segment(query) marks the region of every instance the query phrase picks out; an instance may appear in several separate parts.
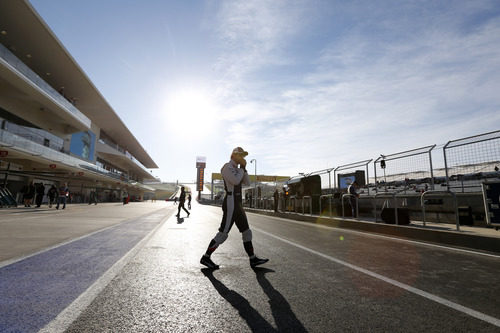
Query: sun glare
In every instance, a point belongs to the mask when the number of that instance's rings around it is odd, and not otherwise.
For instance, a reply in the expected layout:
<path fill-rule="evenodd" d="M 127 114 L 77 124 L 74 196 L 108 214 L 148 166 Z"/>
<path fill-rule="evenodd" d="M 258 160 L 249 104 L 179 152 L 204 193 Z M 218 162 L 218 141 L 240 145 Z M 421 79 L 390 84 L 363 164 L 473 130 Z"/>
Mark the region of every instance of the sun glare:
<path fill-rule="evenodd" d="M 201 136 L 205 133 L 209 132 L 213 130 L 216 122 L 216 109 L 214 101 L 208 95 L 201 92 L 193 91 L 181 91 L 170 95 L 166 102 L 166 111 L 168 124 L 169 128 L 175 129 L 177 133 L 185 133 L 191 136 Z"/>

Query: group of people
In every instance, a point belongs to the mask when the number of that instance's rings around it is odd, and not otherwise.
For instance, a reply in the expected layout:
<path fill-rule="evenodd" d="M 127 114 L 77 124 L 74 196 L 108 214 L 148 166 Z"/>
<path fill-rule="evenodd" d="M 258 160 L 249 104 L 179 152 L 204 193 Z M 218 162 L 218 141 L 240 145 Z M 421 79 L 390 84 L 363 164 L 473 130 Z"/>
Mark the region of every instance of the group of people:
<path fill-rule="evenodd" d="M 31 180 L 30 184 L 24 186 L 21 190 L 23 197 L 23 202 L 25 207 L 31 207 L 34 198 L 35 200 L 35 204 L 38 209 L 41 206 L 45 192 L 45 187 L 43 183 L 35 183 Z M 52 184 L 47 193 L 49 209 L 50 207 L 51 209 L 53 204 L 56 204 L 56 209 L 59 209 L 61 203 L 62 205 L 62 209 L 66 209 L 66 203 L 69 196 L 69 189 L 66 182 L 58 188 Z"/>

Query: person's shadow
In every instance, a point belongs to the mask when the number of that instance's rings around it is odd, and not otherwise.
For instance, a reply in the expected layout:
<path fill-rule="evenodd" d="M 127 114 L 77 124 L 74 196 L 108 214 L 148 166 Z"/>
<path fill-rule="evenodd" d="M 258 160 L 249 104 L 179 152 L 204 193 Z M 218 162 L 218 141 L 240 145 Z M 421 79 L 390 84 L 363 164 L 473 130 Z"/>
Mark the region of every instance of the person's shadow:
<path fill-rule="evenodd" d="M 278 331 L 258 313 L 243 296 L 228 288 L 213 276 L 213 270 L 205 268 L 201 269 L 203 273 L 210 281 L 218 292 L 223 297 L 238 311 L 240 315 L 246 322 L 252 332 L 308 332 L 295 315 L 286 299 L 272 286 L 265 276 L 266 273 L 274 272 L 274 270 L 261 267 L 253 268 L 259 284 L 268 297 L 272 313 L 278 327 Z"/>
<path fill-rule="evenodd" d="M 293 312 L 290 305 L 284 296 L 277 290 L 273 286 L 266 277 L 265 274 L 274 272 L 274 270 L 263 267 L 256 267 L 253 269 L 256 274 L 257 281 L 269 299 L 269 304 L 279 332 L 308 332 L 303 325 Z"/>
<path fill-rule="evenodd" d="M 210 281 L 219 294 L 231 304 L 237 310 L 240 315 L 246 322 L 252 332 L 276 332 L 276 329 L 263 318 L 250 304 L 247 299 L 246 299 L 235 291 L 228 288 L 221 282 L 214 277 L 212 269 L 205 268 L 201 269 L 203 273 Z"/>

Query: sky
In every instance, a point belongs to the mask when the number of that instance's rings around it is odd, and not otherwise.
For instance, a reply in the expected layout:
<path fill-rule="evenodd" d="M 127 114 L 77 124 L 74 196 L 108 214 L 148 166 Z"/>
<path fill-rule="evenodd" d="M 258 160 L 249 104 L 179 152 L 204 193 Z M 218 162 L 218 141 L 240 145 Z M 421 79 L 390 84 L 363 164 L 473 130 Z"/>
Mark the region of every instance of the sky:
<path fill-rule="evenodd" d="M 258 174 L 290 176 L 333 167 L 434 144 L 442 145 L 447 141 L 500 129 L 500 1 L 420 1 L 246 0 L 180 0 L 176 1 L 154 0 L 30 0 L 34 7 L 115 111 L 159 166 L 153 173 L 164 181 L 192 182 L 196 179 L 196 156 L 206 156 L 205 179 L 210 180 L 211 172 L 219 172 L 234 147 L 240 146 L 249 152 L 247 169 Z"/>

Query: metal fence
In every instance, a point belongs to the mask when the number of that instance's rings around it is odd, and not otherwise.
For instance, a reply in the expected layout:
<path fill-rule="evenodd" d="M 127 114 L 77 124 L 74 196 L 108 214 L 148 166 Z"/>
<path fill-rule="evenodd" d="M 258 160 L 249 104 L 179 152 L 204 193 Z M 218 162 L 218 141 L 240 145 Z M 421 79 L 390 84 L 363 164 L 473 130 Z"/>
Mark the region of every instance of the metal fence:
<path fill-rule="evenodd" d="M 301 173 L 300 176 L 321 175 L 323 194 L 332 193 L 338 190 L 337 175 L 361 170 L 365 171 L 366 183 L 364 194 L 373 195 L 380 191 L 389 192 L 401 192 L 420 193 L 431 190 L 450 190 L 454 192 L 481 192 L 481 185 L 485 180 L 494 181 L 500 181 L 500 130 L 450 141 L 443 146 L 444 168 L 440 165 L 437 169 L 433 164 L 433 153 L 438 154 L 435 150 L 436 144 L 387 155 L 381 154 L 375 161 L 370 159 L 312 172 L 307 174 Z M 370 179 L 369 170 L 369 164 L 373 161 L 374 176 Z"/>
<path fill-rule="evenodd" d="M 369 164 L 374 160 L 372 159 L 368 160 L 367 160 L 351 163 L 338 166 L 334 169 L 334 186 L 336 189 L 339 185 L 337 179 L 337 175 L 343 173 L 348 173 L 358 171 L 358 169 L 362 167 L 366 172 L 365 175 L 365 184 L 369 184 Z"/>
<path fill-rule="evenodd" d="M 481 191 L 481 183 L 488 179 L 492 180 L 494 179 L 499 180 L 500 176 L 500 131 L 496 131 L 450 141 L 443 147 L 443 151 L 446 174 L 446 182 L 448 189 L 457 192 L 476 192 Z"/>
<path fill-rule="evenodd" d="M 413 190 L 421 188 L 424 190 L 434 189 L 434 178 L 432 162 L 432 151 L 436 145 L 431 145 L 388 155 L 381 154 L 374 162 L 374 180 L 378 190 L 389 191 L 403 191 L 411 187 Z"/>
<path fill-rule="evenodd" d="M 322 188 L 325 188 L 331 189 L 332 188 L 331 175 L 331 170 L 332 172 L 334 168 L 328 168 L 330 169 L 325 169 L 316 171 L 306 174 L 301 174 L 299 175 L 307 177 L 309 176 L 318 175 L 322 178 L 321 179 Z M 324 185 L 324 184 L 328 184 L 328 186 L 326 187 Z"/>
<path fill-rule="evenodd" d="M 337 182 L 337 175 L 361 170 L 366 172 L 366 184 L 364 193 L 371 195 L 381 191 L 388 192 L 423 192 L 431 190 L 444 190 L 456 192 L 481 192 L 481 184 L 486 181 L 500 181 L 500 130 L 449 141 L 443 146 L 444 168 L 441 164 L 437 169 L 433 164 L 433 158 L 439 153 L 435 150 L 436 144 L 387 155 L 381 154 L 376 160 L 366 160 L 343 165 L 309 173 L 300 176 L 320 175 L 322 179 L 323 194 L 332 193 L 340 188 Z M 373 161 L 373 178 L 369 174 L 369 164 Z M 326 183 L 330 191 L 324 191 Z"/>

